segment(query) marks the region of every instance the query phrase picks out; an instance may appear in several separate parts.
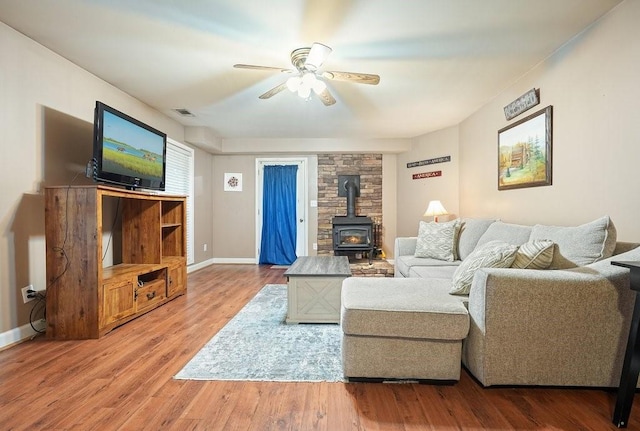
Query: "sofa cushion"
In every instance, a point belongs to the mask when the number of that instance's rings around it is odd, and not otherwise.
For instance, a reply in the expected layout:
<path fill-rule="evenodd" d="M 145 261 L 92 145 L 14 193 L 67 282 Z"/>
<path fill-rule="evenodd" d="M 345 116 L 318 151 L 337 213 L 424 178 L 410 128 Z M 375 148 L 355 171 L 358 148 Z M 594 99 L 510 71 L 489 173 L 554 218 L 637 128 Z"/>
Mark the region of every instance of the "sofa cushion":
<path fill-rule="evenodd" d="M 463 260 L 467 258 L 475 248 L 481 236 L 486 232 L 490 225 L 496 221 L 495 219 L 484 219 L 464 218 L 462 222 L 460 229 L 457 249 L 458 259 Z"/>
<path fill-rule="evenodd" d="M 449 293 L 459 295 L 468 295 L 470 290 L 475 271 L 480 268 L 507 268 L 511 266 L 515 258 L 516 253 L 518 249 L 518 245 L 509 244 L 503 241 L 494 240 L 477 247 L 456 269 L 453 276 L 453 282 L 452 287 Z"/>
<path fill-rule="evenodd" d="M 552 240 L 532 240 L 521 245 L 516 254 L 515 259 L 512 265 L 513 268 L 528 269 L 547 269 L 551 264 L 553 258 L 554 244 Z"/>
<path fill-rule="evenodd" d="M 410 270 L 415 267 L 430 267 L 455 266 L 459 265 L 460 261 L 443 261 L 438 259 L 426 258 L 419 258 L 412 255 L 406 255 L 402 256 L 396 256 L 395 259 L 396 276 L 410 277 Z"/>
<path fill-rule="evenodd" d="M 498 221 L 493 223 L 488 227 L 486 232 L 481 236 L 476 247 L 479 247 L 491 241 L 501 241 L 510 244 L 521 245 L 528 241 L 531 234 L 531 226 L 526 226 L 518 224 L 508 223 Z"/>
<path fill-rule="evenodd" d="M 564 269 L 586 265 L 611 256 L 615 248 L 617 235 L 615 227 L 607 215 L 591 222 L 575 227 L 568 227 L 537 225 L 533 226 L 530 239 L 545 239 L 553 241 L 556 245 L 550 269 Z"/>
<path fill-rule="evenodd" d="M 341 294 L 341 328 L 344 334 L 386 337 L 399 337 L 411 339 L 462 340 L 467 336 L 469 328 L 469 317 L 462 298 L 452 296 L 446 293 L 450 284 L 447 280 L 435 279 L 431 280 L 407 279 L 395 279 L 391 286 L 385 278 L 367 277 L 351 277 L 343 280 Z"/>
<path fill-rule="evenodd" d="M 458 265 L 439 265 L 437 266 L 414 266 L 409 269 L 408 277 L 414 278 L 433 279 L 447 279 L 450 283 Z M 453 261 L 458 264 L 462 261 Z"/>
<path fill-rule="evenodd" d="M 456 257 L 455 245 L 460 224 L 458 219 L 446 223 L 424 222 L 420 222 L 415 253 L 416 257 L 439 259 L 445 261 L 453 261 Z"/>

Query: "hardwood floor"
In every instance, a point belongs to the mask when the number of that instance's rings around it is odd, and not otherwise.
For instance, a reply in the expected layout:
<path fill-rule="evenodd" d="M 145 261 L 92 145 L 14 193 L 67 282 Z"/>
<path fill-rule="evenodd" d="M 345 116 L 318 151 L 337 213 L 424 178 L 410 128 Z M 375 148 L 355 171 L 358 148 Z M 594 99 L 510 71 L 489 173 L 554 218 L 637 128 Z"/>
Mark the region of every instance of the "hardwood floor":
<path fill-rule="evenodd" d="M 0 430 L 409 430 L 601 430 L 616 429 L 611 422 L 615 393 L 610 391 L 536 388 L 483 388 L 463 370 L 460 382 L 452 386 L 434 386 L 413 384 L 228 382 L 206 382 L 171 379 L 197 351 L 267 283 L 284 283 L 283 270 L 253 265 L 213 265 L 189 275 L 187 294 L 115 330 L 99 340 L 67 341 L 49 341 L 42 336 L 0 352 Z M 632 411 L 629 430 L 640 430 L 640 413 Z"/>

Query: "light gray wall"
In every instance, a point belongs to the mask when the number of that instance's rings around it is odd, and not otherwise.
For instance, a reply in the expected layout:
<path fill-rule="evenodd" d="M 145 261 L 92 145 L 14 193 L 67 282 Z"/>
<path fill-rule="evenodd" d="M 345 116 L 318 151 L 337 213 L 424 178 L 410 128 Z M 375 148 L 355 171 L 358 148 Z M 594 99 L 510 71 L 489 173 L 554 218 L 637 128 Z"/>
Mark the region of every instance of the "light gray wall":
<path fill-rule="evenodd" d="M 40 290 L 46 287 L 45 267 L 44 204 L 42 189 L 43 185 L 68 184 L 75 176 L 74 184 L 86 183 L 82 173 L 91 156 L 93 114 L 96 100 L 100 100 L 123 111 L 163 131 L 178 141 L 183 141 L 183 127 L 179 124 L 19 33 L 0 22 L 0 137 L 0 181 L 2 188 L 0 195 L 0 347 L 22 337 L 23 329 L 28 327 L 29 315 L 33 303 L 23 304 L 20 289 L 30 284 Z"/>
<path fill-rule="evenodd" d="M 223 261 L 227 260 L 232 261 L 248 262 L 255 259 L 257 250 L 256 237 L 256 159 L 261 158 L 278 157 L 282 158 L 286 157 L 305 158 L 307 162 L 307 169 L 309 182 L 307 193 L 309 201 L 317 199 L 317 157 L 313 155 L 277 154 L 255 154 L 241 155 L 215 155 L 213 159 L 213 198 L 214 202 L 213 219 L 214 242 L 213 253 L 214 260 Z M 310 249 L 317 236 L 317 209 L 309 206 L 307 219 L 309 228 L 309 247 L 308 254 L 312 255 L 316 252 Z M 242 191 L 224 191 L 224 173 L 241 173 L 243 184 Z"/>
<path fill-rule="evenodd" d="M 433 199 L 440 199 L 449 211 L 464 217 L 498 217 L 507 222 L 529 224 L 578 225 L 608 213 L 616 225 L 619 240 L 640 241 L 640 226 L 637 216 L 640 212 L 640 200 L 635 196 L 640 187 L 640 130 L 637 125 L 640 94 L 640 46 L 637 29 L 640 18 L 640 1 L 627 0 L 614 9 L 472 115 L 457 126 L 415 138 L 411 151 L 398 155 L 398 179 L 397 222 L 398 236 L 415 235 L 427 202 Z M 498 130 L 549 105 L 553 105 L 553 185 L 548 186 L 501 191 L 497 190 Z M 510 121 L 505 120 L 502 108 L 532 88 L 540 88 L 540 104 Z M 406 162 L 452 154 L 452 163 L 407 169 Z M 443 177 L 424 180 L 411 180 L 411 173 L 442 169 Z"/>
<path fill-rule="evenodd" d="M 455 218 L 459 212 L 459 170 L 460 158 L 458 150 L 458 126 L 447 128 L 414 139 L 412 150 L 397 156 L 397 236 L 417 236 L 419 221 L 430 221 L 433 219 L 422 217 L 430 200 L 440 200 L 447 211 Z M 408 168 L 407 163 L 415 162 L 442 157 L 449 156 L 452 161 Z M 413 179 L 414 174 L 427 173 L 441 171 L 441 176 Z"/>
<path fill-rule="evenodd" d="M 213 258 L 213 247 L 215 243 L 213 232 L 212 214 L 214 209 L 213 195 L 214 175 L 214 155 L 195 147 L 195 151 L 194 206 L 194 257 L 195 263 L 199 263 L 208 261 Z"/>
<path fill-rule="evenodd" d="M 255 155 L 216 155 L 213 159 L 213 176 L 212 180 L 214 205 L 213 212 L 213 228 L 214 234 L 213 257 L 229 259 L 234 258 L 255 258 Z M 224 173 L 242 173 L 242 191 L 224 191 Z"/>
<path fill-rule="evenodd" d="M 618 230 L 618 237 L 628 241 L 640 241 L 640 224 L 638 218 L 640 203 L 637 193 L 640 188 L 640 131 L 638 127 L 640 91 L 640 41 L 637 28 L 640 18 L 640 1 L 627 0 L 509 88 L 502 94 L 460 124 L 460 211 L 463 215 L 484 216 L 499 216 L 505 221 L 530 224 L 535 223 L 570 225 L 586 222 L 606 214 L 610 215 Z M 497 131 L 508 124 L 549 105 L 553 105 L 553 186 L 497 191 Z M 540 88 L 542 103 L 509 123 L 504 118 L 503 107 L 532 88 Z"/>

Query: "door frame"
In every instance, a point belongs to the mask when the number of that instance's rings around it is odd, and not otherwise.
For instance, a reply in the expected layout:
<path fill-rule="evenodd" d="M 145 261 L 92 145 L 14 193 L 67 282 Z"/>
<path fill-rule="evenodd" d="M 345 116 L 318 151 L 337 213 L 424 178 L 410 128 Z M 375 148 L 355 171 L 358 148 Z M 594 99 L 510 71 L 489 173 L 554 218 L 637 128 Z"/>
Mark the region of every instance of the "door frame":
<path fill-rule="evenodd" d="M 263 189 L 263 174 L 264 166 L 275 165 L 297 165 L 298 167 L 296 186 L 296 197 L 297 201 L 296 208 L 297 227 L 296 252 L 297 256 L 308 256 L 308 191 L 308 159 L 304 157 L 274 157 L 272 158 L 256 158 L 256 217 L 255 221 L 256 245 L 256 253 L 255 262 L 259 263 L 261 241 L 262 227 Z"/>

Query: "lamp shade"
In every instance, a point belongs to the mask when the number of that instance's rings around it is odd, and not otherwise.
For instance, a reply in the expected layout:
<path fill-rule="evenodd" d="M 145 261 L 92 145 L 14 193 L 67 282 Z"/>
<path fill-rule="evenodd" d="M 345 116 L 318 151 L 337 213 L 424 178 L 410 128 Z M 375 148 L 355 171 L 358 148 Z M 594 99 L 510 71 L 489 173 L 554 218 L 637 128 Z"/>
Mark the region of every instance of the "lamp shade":
<path fill-rule="evenodd" d="M 429 202 L 428 206 L 424 214 L 424 216 L 433 216 L 435 221 L 437 222 L 437 217 L 441 215 L 445 215 L 449 213 L 447 211 L 439 200 L 434 200 Z"/>

